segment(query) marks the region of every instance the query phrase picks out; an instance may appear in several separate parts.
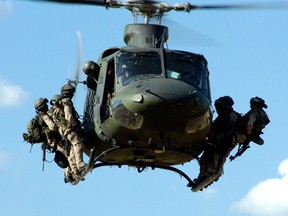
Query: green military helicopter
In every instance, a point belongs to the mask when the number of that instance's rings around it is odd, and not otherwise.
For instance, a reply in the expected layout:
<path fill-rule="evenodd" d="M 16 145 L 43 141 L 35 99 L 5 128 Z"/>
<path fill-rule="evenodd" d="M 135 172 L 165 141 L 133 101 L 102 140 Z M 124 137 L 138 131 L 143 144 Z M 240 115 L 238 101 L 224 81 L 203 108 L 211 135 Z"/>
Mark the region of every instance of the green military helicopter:
<path fill-rule="evenodd" d="M 204 56 L 190 52 L 164 48 L 165 43 L 168 39 L 168 28 L 160 24 L 162 16 L 172 10 L 186 12 L 202 9 L 211 9 L 256 8 L 256 5 L 193 5 L 189 3 L 171 5 L 164 2 L 160 3 L 152 0 L 134 0 L 121 2 L 116 0 L 39 0 L 41 1 L 76 4 L 84 4 L 100 6 L 108 8 L 124 8 L 130 11 L 135 19 L 135 23 L 127 25 L 124 32 L 124 40 L 127 46 L 108 48 L 100 56 L 97 62 L 88 61 L 86 71 L 87 79 L 86 83 L 88 87 L 84 111 L 83 127 L 85 134 L 85 145 L 86 153 L 90 158 L 89 164 L 83 173 L 82 178 L 93 169 L 104 166 L 119 166 L 126 165 L 134 167 L 140 172 L 149 167 L 175 171 L 185 178 L 193 191 L 198 191 L 220 176 L 216 175 L 214 179 L 201 185 L 195 186 L 194 182 L 183 172 L 174 166 L 183 164 L 198 158 L 203 151 L 206 141 L 206 137 L 212 122 L 212 113 L 209 77 L 209 71 L 207 65 L 207 61 Z M 136 23 L 137 16 L 144 16 L 144 23 Z M 151 19 L 156 20 L 156 24 L 150 24 Z M 73 181 L 73 185 L 77 184 L 81 179 Z"/>

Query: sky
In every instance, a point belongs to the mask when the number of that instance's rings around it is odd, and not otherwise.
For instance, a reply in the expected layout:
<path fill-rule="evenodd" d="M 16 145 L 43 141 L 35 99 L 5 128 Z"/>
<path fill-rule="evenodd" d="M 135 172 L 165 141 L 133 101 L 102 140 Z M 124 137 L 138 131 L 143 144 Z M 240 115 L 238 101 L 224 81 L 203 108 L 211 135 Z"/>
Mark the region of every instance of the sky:
<path fill-rule="evenodd" d="M 288 41 L 288 9 L 254 10 L 243 10 L 193 11 L 189 13 L 172 12 L 163 18 L 170 29 L 168 47 L 203 54 L 208 61 L 212 94 L 212 104 L 219 97 L 229 94 L 234 100 L 234 110 L 245 114 L 249 109 L 249 101 L 251 97 L 258 96 L 264 98 L 268 107 L 267 112 L 272 122 L 264 129 L 263 139 L 266 143 L 262 146 L 252 144 L 250 149 L 241 157 L 232 162 L 226 161 L 223 175 L 220 180 L 201 192 L 194 193 L 185 186 L 187 182 L 176 173 L 157 169 L 138 173 L 135 169 L 124 166 L 99 168 L 86 176 L 86 180 L 75 186 L 63 182 L 63 171 L 53 163 L 53 154 L 47 154 L 47 162 L 42 172 L 42 152 L 38 144 L 31 149 L 29 144 L 23 142 L 22 133 L 26 132 L 27 123 L 34 115 L 34 101 L 40 97 L 50 98 L 60 92 L 60 87 L 73 77 L 77 68 L 77 32 L 81 33 L 83 46 L 82 65 L 89 60 L 97 60 L 98 56 L 108 47 L 123 46 L 123 30 L 126 24 L 132 23 L 130 12 L 123 9 L 107 9 L 99 7 L 42 3 L 20 0 L 0 0 L 0 180 L 0 191 L 1 215 L 17 216 L 21 215 L 40 216 L 63 215 L 142 216 L 146 215 L 187 216 L 195 215 L 208 216 L 212 215 L 235 216 L 288 216 L 288 151 L 286 138 L 287 132 L 287 99 L 288 63 L 287 59 Z M 86 88 L 79 84 L 74 101 L 77 111 L 81 114 L 83 110 Z M 195 160 L 182 166 L 176 166 L 188 174 L 192 179 L 198 175 L 199 167 Z M 194 0 L 193 4 L 213 4 L 216 0 Z M 239 3 L 244 1 L 236 0 L 220 0 L 216 3 Z M 264 2 L 259 0 L 249 0 L 253 3 Z M 86 78 L 82 73 L 80 79 Z"/>

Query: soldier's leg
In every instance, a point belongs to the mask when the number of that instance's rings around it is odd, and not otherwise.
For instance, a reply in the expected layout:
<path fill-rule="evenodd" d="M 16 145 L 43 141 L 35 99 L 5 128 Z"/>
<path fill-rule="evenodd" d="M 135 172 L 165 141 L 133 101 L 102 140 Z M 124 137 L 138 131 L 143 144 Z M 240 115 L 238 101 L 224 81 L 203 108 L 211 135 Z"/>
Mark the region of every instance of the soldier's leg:
<path fill-rule="evenodd" d="M 223 167 L 224 162 L 225 164 L 226 158 L 227 157 L 223 157 L 223 156 L 216 153 L 214 155 L 214 160 L 213 169 L 214 171 L 220 169 L 218 168 Z"/>
<path fill-rule="evenodd" d="M 217 153 L 219 152 L 215 152 L 214 157 L 214 165 L 213 170 L 217 170 L 218 174 L 219 172 L 219 177 L 223 174 L 224 170 L 224 165 L 226 161 L 226 159 L 229 155 L 232 150 L 233 150 L 237 143 L 237 139 L 235 135 L 231 135 L 227 141 L 226 146 L 227 144 L 227 146 L 224 151 L 219 154 Z"/>
<path fill-rule="evenodd" d="M 70 168 L 72 173 L 77 176 L 78 175 L 80 174 L 78 169 L 76 161 L 75 154 L 73 146 L 71 146 L 69 155 L 68 159 L 69 165 L 70 163 Z"/>
<path fill-rule="evenodd" d="M 199 163 L 200 167 L 200 171 L 198 177 L 193 181 L 196 183 L 200 182 L 210 176 L 210 167 L 213 167 L 214 161 L 214 152 L 210 149 L 206 149 L 203 153 L 200 159 Z"/>
<path fill-rule="evenodd" d="M 86 165 L 83 160 L 83 143 L 81 139 L 78 135 L 78 134 L 73 131 L 66 136 L 72 145 L 73 150 L 76 162 L 76 165 L 78 169 L 81 169 L 85 167 Z"/>
<path fill-rule="evenodd" d="M 65 168 L 64 173 L 64 182 L 67 183 L 72 181 L 76 178 L 74 178 L 69 166 Z"/>

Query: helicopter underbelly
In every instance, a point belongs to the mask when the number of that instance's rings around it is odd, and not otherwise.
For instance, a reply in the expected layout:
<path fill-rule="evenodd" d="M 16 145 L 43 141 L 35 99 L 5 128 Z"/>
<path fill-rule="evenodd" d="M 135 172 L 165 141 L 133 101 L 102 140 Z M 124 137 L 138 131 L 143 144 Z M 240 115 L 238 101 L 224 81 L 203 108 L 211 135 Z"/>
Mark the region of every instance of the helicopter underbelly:
<path fill-rule="evenodd" d="M 190 161 L 197 157 L 203 150 L 204 146 L 203 142 L 191 142 L 191 137 L 181 138 L 179 137 L 164 141 L 163 138 L 160 139 L 156 137 L 153 138 L 151 137 L 147 139 L 143 137 L 142 138 L 134 136 L 134 138 L 127 136 L 129 138 L 115 138 L 103 140 L 99 139 L 99 134 L 98 136 L 95 132 L 91 135 L 86 137 L 89 141 L 85 146 L 85 152 L 89 157 L 89 153 L 92 148 L 96 150 L 98 155 L 103 155 L 97 160 L 99 161 L 111 164 L 115 164 L 135 166 L 165 166 L 176 165 L 185 163 Z M 115 146 L 120 147 L 115 150 L 108 153 L 104 153 Z M 140 138 L 136 143 L 135 138 Z M 122 133 L 127 135 L 127 131 Z M 133 134 L 131 130 L 129 133 Z"/>
<path fill-rule="evenodd" d="M 180 151 L 172 150 L 160 149 L 146 148 L 128 147 L 124 147 L 103 156 L 100 160 L 102 162 L 111 163 L 115 163 L 134 166 L 146 164 L 157 166 L 162 166 L 182 164 L 186 162 L 190 161 L 194 159 L 191 155 Z"/>

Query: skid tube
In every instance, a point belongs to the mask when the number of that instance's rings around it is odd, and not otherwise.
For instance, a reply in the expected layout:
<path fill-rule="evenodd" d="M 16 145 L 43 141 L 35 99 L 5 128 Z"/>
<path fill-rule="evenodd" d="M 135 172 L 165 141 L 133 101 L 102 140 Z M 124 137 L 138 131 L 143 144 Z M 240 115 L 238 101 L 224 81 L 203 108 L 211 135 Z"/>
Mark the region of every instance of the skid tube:
<path fill-rule="evenodd" d="M 114 163 L 101 162 L 97 163 L 101 157 L 102 157 L 109 153 L 114 151 L 120 148 L 118 145 L 107 150 L 102 152 L 101 154 L 96 157 L 94 161 L 94 165 L 91 171 L 97 168 L 103 167 L 106 166 L 118 166 L 119 168 L 124 165 L 136 167 L 138 172 L 140 173 L 144 171 L 145 169 L 150 167 L 153 171 L 156 168 L 172 171 L 178 173 L 181 177 L 185 178 L 188 182 L 187 187 L 193 187 L 195 184 L 188 175 L 179 169 L 169 166 L 157 166 L 147 163 L 149 164 L 143 163 L 132 163 L 130 164 Z"/>

